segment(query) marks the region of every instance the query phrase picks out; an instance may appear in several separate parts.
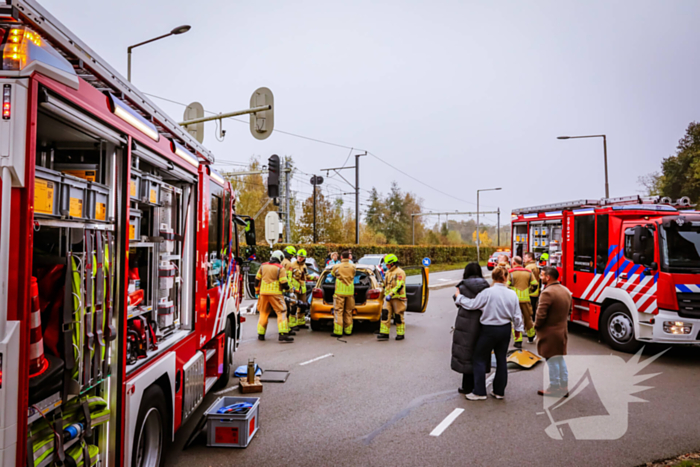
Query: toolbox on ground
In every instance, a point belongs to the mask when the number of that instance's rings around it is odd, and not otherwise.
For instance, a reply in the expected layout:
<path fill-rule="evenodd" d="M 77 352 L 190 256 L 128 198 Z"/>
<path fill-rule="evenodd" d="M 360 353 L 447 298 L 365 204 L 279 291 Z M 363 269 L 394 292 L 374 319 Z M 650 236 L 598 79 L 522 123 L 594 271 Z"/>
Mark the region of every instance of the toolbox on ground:
<path fill-rule="evenodd" d="M 37 165 L 36 170 L 34 192 L 34 210 L 35 214 L 39 214 L 56 217 L 60 217 L 60 203 L 61 181 L 61 173 Z"/>
<path fill-rule="evenodd" d="M 249 397 L 239 397 L 225 396 L 216 400 L 212 406 L 205 412 L 207 427 L 207 446 L 216 447 L 247 447 L 250 441 L 257 431 L 259 427 L 259 398 Z M 218 413 L 219 409 L 240 403 L 246 403 L 253 405 L 246 413 Z"/>

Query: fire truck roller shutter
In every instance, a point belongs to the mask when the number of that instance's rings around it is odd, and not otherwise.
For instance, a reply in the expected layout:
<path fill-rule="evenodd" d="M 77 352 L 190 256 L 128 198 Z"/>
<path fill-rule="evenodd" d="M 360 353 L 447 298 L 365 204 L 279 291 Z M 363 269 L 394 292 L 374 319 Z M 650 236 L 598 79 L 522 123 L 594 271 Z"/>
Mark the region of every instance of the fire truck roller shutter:
<path fill-rule="evenodd" d="M 125 144 L 126 140 L 122 138 L 120 134 L 82 112 L 81 112 L 58 98 L 53 96 L 45 89 L 41 89 L 40 94 L 40 105 L 41 109 L 49 114 L 75 126 L 82 131 L 89 134 L 97 139 L 101 139 L 117 145 Z"/>
<path fill-rule="evenodd" d="M 171 162 L 151 151 L 139 143 L 135 142 L 132 148 L 132 157 L 137 156 L 143 161 L 160 169 L 167 171 L 169 178 L 175 178 L 188 183 L 195 184 L 197 181 L 196 175 L 179 168 Z"/>
<path fill-rule="evenodd" d="M 127 381 L 126 386 L 125 414 L 126 418 L 124 435 L 125 459 L 131 459 L 135 448 L 134 443 L 137 434 L 141 428 L 137 426 L 141 405 L 152 402 L 143 398 L 147 390 L 155 384 L 159 385 L 165 397 L 167 410 L 166 419 L 168 432 L 164 432 L 164 439 L 174 440 L 174 404 L 175 397 L 176 353 L 169 352 L 131 380 Z"/>

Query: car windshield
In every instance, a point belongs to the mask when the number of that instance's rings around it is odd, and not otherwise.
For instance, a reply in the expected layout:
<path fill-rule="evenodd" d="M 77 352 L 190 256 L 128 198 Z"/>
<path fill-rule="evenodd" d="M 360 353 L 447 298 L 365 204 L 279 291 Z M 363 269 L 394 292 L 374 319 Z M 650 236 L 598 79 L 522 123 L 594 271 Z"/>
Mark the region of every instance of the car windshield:
<path fill-rule="evenodd" d="M 683 222 L 679 225 L 677 221 L 672 221 L 669 225 L 661 226 L 660 231 L 661 246 L 662 252 L 661 259 L 663 269 L 672 272 L 700 272 L 700 222 Z"/>
<path fill-rule="evenodd" d="M 377 265 L 381 263 L 382 257 L 364 257 L 358 260 L 358 264 L 360 264 Z"/>

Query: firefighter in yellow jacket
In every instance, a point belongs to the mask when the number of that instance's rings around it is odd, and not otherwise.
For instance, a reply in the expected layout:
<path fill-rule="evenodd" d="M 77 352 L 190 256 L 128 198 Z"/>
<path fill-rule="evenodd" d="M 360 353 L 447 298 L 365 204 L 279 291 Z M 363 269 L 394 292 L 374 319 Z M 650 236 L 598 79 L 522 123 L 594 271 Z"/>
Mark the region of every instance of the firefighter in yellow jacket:
<path fill-rule="evenodd" d="M 521 257 L 515 256 L 513 259 L 513 267 L 509 272 L 508 286 L 515 291 L 518 297 L 526 334 L 530 343 L 534 342 L 535 336 L 534 324 L 532 318 L 532 307 L 530 299 L 530 294 L 536 291 L 540 284 L 533 274 L 531 270 L 523 267 Z M 522 348 L 522 334 L 518 332 L 514 334 L 514 344 L 516 348 Z"/>
<path fill-rule="evenodd" d="M 294 246 L 289 245 L 282 250 L 284 257 L 281 263 L 283 269 L 288 282 L 291 286 L 292 282 L 292 261 L 297 252 Z M 289 324 L 292 329 L 296 326 L 296 318 L 290 309 L 288 315 Z M 290 287 L 289 292 L 293 292 Z"/>
<path fill-rule="evenodd" d="M 536 316 L 537 309 L 539 296 L 541 288 L 540 270 L 538 266 L 533 253 L 531 252 L 526 252 L 523 256 L 524 263 L 524 267 L 530 270 L 538 282 L 538 286 L 534 292 L 530 293 L 530 299 L 533 313 L 533 317 Z"/>
<path fill-rule="evenodd" d="M 380 333 L 378 334 L 377 339 L 382 340 L 388 340 L 390 332 L 391 319 L 393 315 L 396 326 L 396 340 L 403 340 L 405 337 L 405 326 L 404 313 L 407 306 L 406 289 L 405 285 L 406 275 L 404 271 L 398 266 L 398 258 L 393 254 L 389 254 L 384 259 L 385 263 L 389 268 L 386 274 L 384 290 L 385 300 L 381 315 Z"/>
<path fill-rule="evenodd" d="M 269 263 L 262 264 L 256 276 L 256 291 L 259 296 L 257 306 L 260 316 L 257 329 L 258 331 L 258 339 L 264 341 L 271 307 L 276 312 L 279 335 L 279 341 L 284 343 L 293 342 L 294 340 L 290 335 L 290 329 L 287 317 L 285 302 L 282 295 L 283 291 L 289 289 L 287 278 L 281 263 L 284 257 L 283 253 L 280 250 L 273 252 Z"/>
<path fill-rule="evenodd" d="M 306 303 L 307 297 L 306 283 L 308 273 L 305 262 L 307 253 L 304 249 L 299 249 L 297 252 L 297 256 L 296 261 L 291 264 L 291 281 L 292 295 L 299 301 Z M 296 306 L 296 317 L 291 319 L 295 319 L 292 329 L 296 331 L 300 328 L 307 329 L 305 309 L 299 306 Z"/>
<path fill-rule="evenodd" d="M 343 251 L 341 255 L 341 263 L 334 265 L 331 271 L 332 276 L 335 278 L 334 307 L 334 328 L 332 336 L 337 337 L 342 336 L 344 332 L 347 335 L 352 335 L 353 323 L 352 311 L 355 305 L 354 294 L 354 281 L 356 269 L 355 265 L 350 262 L 350 251 Z"/>

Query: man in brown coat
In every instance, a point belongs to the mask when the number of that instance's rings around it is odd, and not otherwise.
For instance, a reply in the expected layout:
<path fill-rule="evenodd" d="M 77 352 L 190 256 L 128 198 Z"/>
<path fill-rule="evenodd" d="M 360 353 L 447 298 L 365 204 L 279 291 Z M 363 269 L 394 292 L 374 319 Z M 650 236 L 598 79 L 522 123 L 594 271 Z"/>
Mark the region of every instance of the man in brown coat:
<path fill-rule="evenodd" d="M 539 355 L 546 359 L 549 371 L 550 385 L 548 389 L 538 391 L 539 395 L 547 396 L 568 397 L 568 371 L 563 356 L 567 354 L 567 342 L 568 338 L 567 323 L 569 314 L 572 308 L 572 299 L 571 292 L 559 282 L 559 273 L 555 267 L 547 267 L 543 269 L 542 282 L 545 287 L 540 296 L 536 314 L 535 327 L 538 336 L 537 347 Z"/>

